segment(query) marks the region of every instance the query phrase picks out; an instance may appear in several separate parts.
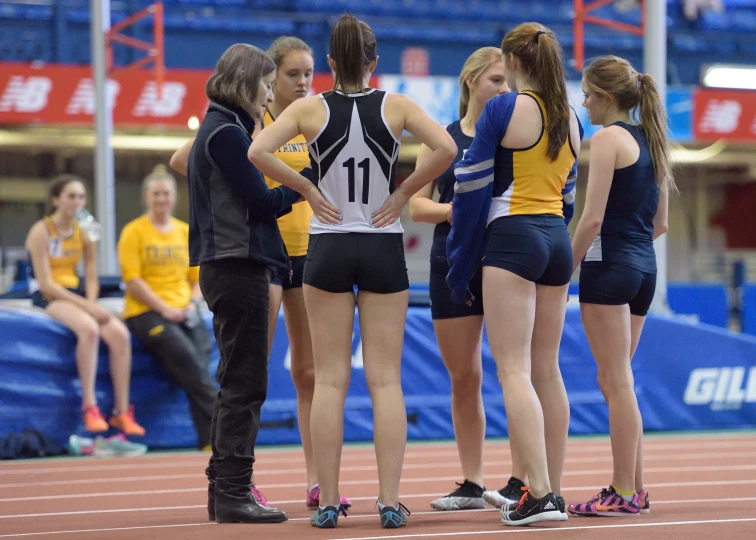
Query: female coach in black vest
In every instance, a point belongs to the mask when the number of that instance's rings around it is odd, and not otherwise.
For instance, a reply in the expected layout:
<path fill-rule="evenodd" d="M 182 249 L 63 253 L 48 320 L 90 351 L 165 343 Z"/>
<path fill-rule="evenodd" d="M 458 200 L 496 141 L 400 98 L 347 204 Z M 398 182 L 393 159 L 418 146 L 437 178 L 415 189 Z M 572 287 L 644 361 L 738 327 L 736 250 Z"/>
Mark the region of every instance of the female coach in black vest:
<path fill-rule="evenodd" d="M 261 407 L 266 398 L 268 374 L 268 324 L 270 267 L 287 267 L 288 259 L 275 217 L 291 210 L 292 204 L 300 199 L 299 193 L 286 187 L 269 190 L 262 174 L 246 159 L 252 133 L 272 95 L 271 86 L 275 77 L 275 64 L 261 49 L 245 44 L 234 44 L 223 54 L 205 88 L 210 104 L 189 156 L 188 169 L 190 216 L 189 248 L 191 266 L 200 266 L 200 288 L 213 314 L 213 326 L 221 357 L 216 376 L 220 386 L 214 405 L 211 432 L 212 457 L 206 472 L 209 480 L 208 509 L 210 519 L 219 522 L 281 522 L 288 518 L 283 511 L 263 505 L 253 496 L 251 479 L 255 443 L 259 428 Z"/>

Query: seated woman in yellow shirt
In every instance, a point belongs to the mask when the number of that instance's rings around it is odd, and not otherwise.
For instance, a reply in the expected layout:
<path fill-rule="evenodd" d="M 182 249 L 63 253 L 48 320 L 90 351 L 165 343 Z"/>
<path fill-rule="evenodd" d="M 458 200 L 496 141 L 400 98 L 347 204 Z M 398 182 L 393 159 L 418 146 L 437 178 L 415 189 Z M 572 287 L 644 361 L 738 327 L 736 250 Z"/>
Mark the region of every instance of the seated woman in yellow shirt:
<path fill-rule="evenodd" d="M 144 181 L 142 190 L 147 213 L 127 224 L 122 231 L 118 245 L 118 250 L 123 282 L 127 285 L 123 316 L 129 329 L 147 353 L 151 355 L 171 379 L 187 393 L 200 448 L 209 444 L 212 413 L 217 387 L 209 372 L 209 362 L 211 351 L 211 338 L 200 318 L 197 303 L 202 297 L 199 287 L 199 267 L 189 267 L 188 240 L 188 224 L 172 216 L 176 198 L 176 182 L 164 166 L 158 166 Z"/>
<path fill-rule="evenodd" d="M 71 330 L 77 338 L 76 363 L 81 385 L 83 421 L 88 432 L 103 432 L 108 430 L 108 424 L 97 406 L 95 385 L 100 337 L 109 347 L 110 371 L 114 393 L 114 411 L 109 424 L 129 435 L 142 436 L 146 431 L 134 420 L 133 407 L 129 405 L 129 391 L 131 371 L 131 342 L 129 332 L 121 321 L 96 303 L 99 293 L 99 281 L 96 265 L 95 244 L 83 235 L 76 221 L 76 212 L 84 207 L 86 200 L 86 190 L 82 180 L 74 175 L 62 175 L 52 181 L 49 192 L 52 213 L 32 226 L 26 240 L 26 247 L 30 255 L 32 272 L 30 281 L 33 305 L 45 309 L 46 313 Z M 86 284 L 83 291 L 77 271 L 77 267 L 83 256 Z"/>

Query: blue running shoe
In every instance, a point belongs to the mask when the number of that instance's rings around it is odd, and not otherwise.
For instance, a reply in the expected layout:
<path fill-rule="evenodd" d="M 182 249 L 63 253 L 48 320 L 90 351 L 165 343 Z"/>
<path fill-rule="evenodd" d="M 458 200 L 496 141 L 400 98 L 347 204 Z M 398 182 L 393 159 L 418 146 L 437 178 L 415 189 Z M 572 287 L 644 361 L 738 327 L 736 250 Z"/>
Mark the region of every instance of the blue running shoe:
<path fill-rule="evenodd" d="M 385 529 L 393 529 L 402 527 L 406 525 L 407 518 L 411 513 L 402 503 L 398 503 L 398 507 L 394 508 L 389 506 L 385 506 L 380 509 L 381 526 Z"/>
<path fill-rule="evenodd" d="M 324 508 L 319 508 L 313 515 L 310 520 L 311 526 L 321 528 L 336 528 L 338 523 L 338 517 L 340 512 L 345 517 L 347 517 L 347 513 L 342 505 L 337 506 L 328 506 Z"/>

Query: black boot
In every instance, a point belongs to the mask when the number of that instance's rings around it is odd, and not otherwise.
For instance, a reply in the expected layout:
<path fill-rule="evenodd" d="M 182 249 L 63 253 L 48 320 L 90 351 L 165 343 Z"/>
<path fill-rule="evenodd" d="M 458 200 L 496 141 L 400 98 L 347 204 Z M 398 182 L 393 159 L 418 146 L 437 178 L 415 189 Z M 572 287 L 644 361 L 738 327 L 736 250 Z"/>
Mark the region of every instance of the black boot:
<path fill-rule="evenodd" d="M 215 522 L 220 523 L 278 523 L 288 520 L 287 516 L 282 510 L 260 505 L 250 492 L 250 484 L 232 483 L 228 481 L 231 479 L 217 478 L 215 486 Z"/>
<path fill-rule="evenodd" d="M 209 467 L 204 470 L 209 482 L 208 487 L 208 501 L 207 505 L 208 515 L 209 521 L 216 521 L 215 508 L 215 470 L 211 467 Z"/>

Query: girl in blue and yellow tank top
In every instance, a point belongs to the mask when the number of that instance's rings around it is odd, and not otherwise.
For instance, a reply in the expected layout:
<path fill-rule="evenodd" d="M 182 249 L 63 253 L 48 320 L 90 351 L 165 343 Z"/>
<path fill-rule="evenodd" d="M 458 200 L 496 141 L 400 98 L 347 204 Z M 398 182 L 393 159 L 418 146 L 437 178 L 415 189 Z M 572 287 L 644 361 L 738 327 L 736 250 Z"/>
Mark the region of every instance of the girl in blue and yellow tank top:
<path fill-rule="evenodd" d="M 456 185 L 452 208 L 452 228 L 446 245 L 450 268 L 446 281 L 456 302 L 473 303 L 467 284 L 479 264 L 483 266 L 483 299 L 488 338 L 503 390 L 513 453 L 522 457 L 530 491 L 519 502 L 502 509 L 502 523 L 521 526 L 536 521 L 558 521 L 566 518 L 564 501 L 559 495 L 569 423 L 569 404 L 557 361 L 572 268 L 572 252 L 563 210 L 568 180 L 581 144 L 580 126 L 576 116 L 569 106 L 560 46 L 554 33 L 539 24 L 525 23 L 508 32 L 502 43 L 506 81 L 513 92 L 490 99 L 476 125 L 476 135 L 464 159 L 455 166 Z"/>
<path fill-rule="evenodd" d="M 585 504 L 569 505 L 570 512 L 580 515 L 636 515 L 650 512 L 648 491 L 644 488 L 642 474 L 642 443 L 643 429 L 640 411 L 633 387 L 633 377 L 630 363 L 638 344 L 647 313 L 654 298 L 657 272 L 653 241 L 666 232 L 669 191 L 676 188 L 671 173 L 666 116 L 661 96 L 652 77 L 638 72 L 624 59 L 610 56 L 596 59 L 584 71 L 582 85 L 585 97 L 584 104 L 592 124 L 602 126 L 591 139 L 590 170 L 584 210 L 574 235 L 573 246 L 574 267 L 581 266 L 579 291 L 581 315 L 587 338 L 598 367 L 598 380 L 608 405 L 614 465 L 611 485 Z M 640 122 L 634 121 L 631 111 L 638 108 Z"/>
<path fill-rule="evenodd" d="M 131 344 L 129 332 L 120 320 L 98 305 L 99 285 L 95 255 L 95 244 L 84 235 L 76 222 L 76 212 L 85 206 L 86 191 L 82 180 L 72 175 L 64 175 L 54 179 L 50 187 L 50 200 L 53 210 L 51 214 L 33 225 L 27 237 L 26 246 L 31 258 L 32 274 L 31 284 L 33 303 L 72 331 L 77 336 L 76 363 L 81 383 L 83 419 L 87 432 L 106 432 L 109 426 L 96 404 L 95 385 L 100 337 L 108 345 L 115 406 L 109 424 L 129 435 L 144 435 L 144 429 L 134 420 L 133 407 L 129 403 L 129 391 L 131 364 Z M 83 258 L 86 283 L 83 291 L 77 271 L 77 266 Z"/>

